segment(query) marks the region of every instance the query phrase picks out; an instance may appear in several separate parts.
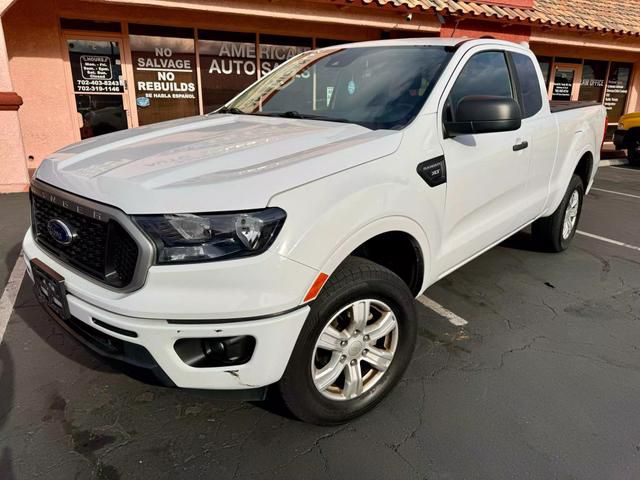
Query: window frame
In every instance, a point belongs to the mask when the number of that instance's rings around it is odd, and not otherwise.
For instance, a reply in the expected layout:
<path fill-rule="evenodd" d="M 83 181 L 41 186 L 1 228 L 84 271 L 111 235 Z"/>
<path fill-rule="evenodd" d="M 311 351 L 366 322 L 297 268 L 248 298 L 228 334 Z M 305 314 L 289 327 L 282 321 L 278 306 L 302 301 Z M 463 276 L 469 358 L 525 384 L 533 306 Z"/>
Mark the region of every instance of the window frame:
<path fill-rule="evenodd" d="M 540 78 L 538 75 L 538 71 L 536 68 L 536 62 L 529 56 L 523 53 L 511 51 L 506 51 L 510 69 L 512 69 L 512 76 L 515 80 L 517 95 L 517 100 L 520 106 L 523 121 L 537 115 L 544 108 L 544 98 L 541 90 L 540 89 Z M 513 55 L 520 55 L 528 59 L 536 75 L 540 104 L 539 108 L 534 112 L 530 114 L 525 113 L 525 104 L 524 97 L 521 86 L 522 82 L 516 65 L 514 59 Z"/>
<path fill-rule="evenodd" d="M 514 74 L 514 66 L 510 60 L 509 50 L 495 46 L 489 46 L 487 48 L 476 51 L 470 50 L 467 54 L 471 53 L 468 58 L 462 58 L 459 63 L 450 81 L 445 89 L 441 98 L 442 112 L 440 116 L 440 120 L 442 132 L 441 132 L 443 140 L 447 138 L 446 131 L 444 125 L 446 118 L 447 111 L 451 111 L 451 93 L 465 68 L 474 57 L 480 54 L 489 53 L 499 53 L 503 55 L 509 76 L 511 88 L 511 98 L 519 103 L 519 86 Z"/>

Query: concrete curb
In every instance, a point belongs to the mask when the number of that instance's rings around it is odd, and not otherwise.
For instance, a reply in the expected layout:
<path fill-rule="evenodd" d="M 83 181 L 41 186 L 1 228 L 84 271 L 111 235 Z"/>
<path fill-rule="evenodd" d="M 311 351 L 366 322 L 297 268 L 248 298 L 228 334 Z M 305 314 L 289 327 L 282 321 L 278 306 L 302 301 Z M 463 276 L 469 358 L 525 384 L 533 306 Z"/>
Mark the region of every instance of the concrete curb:
<path fill-rule="evenodd" d="M 620 165 L 627 165 L 628 163 L 627 159 L 626 158 L 622 158 L 620 159 L 612 159 L 600 160 L 599 165 L 599 167 L 615 166 Z"/>

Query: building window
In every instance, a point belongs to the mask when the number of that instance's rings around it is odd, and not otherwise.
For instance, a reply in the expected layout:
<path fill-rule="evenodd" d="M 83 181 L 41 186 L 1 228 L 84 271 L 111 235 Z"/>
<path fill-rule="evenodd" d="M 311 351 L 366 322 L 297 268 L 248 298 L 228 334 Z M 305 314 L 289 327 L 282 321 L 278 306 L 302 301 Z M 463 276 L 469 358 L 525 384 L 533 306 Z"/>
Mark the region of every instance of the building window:
<path fill-rule="evenodd" d="M 312 39 L 308 38 L 270 35 L 260 35 L 259 47 L 260 55 L 260 76 L 264 76 L 284 62 L 297 55 L 312 48 Z"/>
<path fill-rule="evenodd" d="M 137 109 L 139 126 L 195 115 L 199 113 L 199 106 L 195 52 L 193 29 L 150 26 L 133 24 L 129 26 Z"/>
<path fill-rule="evenodd" d="M 632 64 L 617 62 L 612 62 L 610 67 L 605 94 L 604 101 L 610 126 L 607 132 L 606 140 L 611 142 L 615 126 L 623 114 L 627 99 L 629 83 L 631 78 Z"/>
<path fill-rule="evenodd" d="M 198 30 L 198 43 L 204 113 L 208 113 L 220 107 L 258 79 L 258 69 L 256 59 L 256 34 L 226 32 L 206 30 Z"/>
<path fill-rule="evenodd" d="M 569 101 L 572 99 L 573 93 L 574 80 L 576 75 L 576 68 L 572 67 L 563 67 L 555 66 L 554 81 L 551 101 Z"/>
<path fill-rule="evenodd" d="M 607 73 L 608 62 L 604 61 L 589 60 L 585 60 L 583 65 L 581 82 L 578 99 L 582 101 L 589 101 L 602 102 L 605 86 L 605 81 Z"/>
<path fill-rule="evenodd" d="M 119 42 L 106 40 L 100 41 L 78 39 L 67 39 L 67 45 L 73 83 L 73 88 L 77 112 L 81 115 L 80 138 L 83 139 L 128 128 L 127 117 L 123 101 L 124 85 Z"/>
<path fill-rule="evenodd" d="M 548 88 L 552 61 L 552 57 L 538 57 L 539 65 L 546 85 Z"/>
<path fill-rule="evenodd" d="M 592 101 L 600 103 L 606 107 L 609 125 L 604 141 L 611 141 L 619 119 L 624 114 L 628 96 L 628 91 L 632 73 L 633 64 L 613 61 L 584 59 L 580 60 L 571 58 L 555 57 L 537 57 L 546 80 L 548 81 L 550 67 L 555 66 L 555 78 L 550 78 L 551 83 L 550 92 L 552 100 L 567 100 L 573 97 L 581 101 Z M 572 82 L 575 75 L 580 81 Z M 577 87 L 577 92 L 572 91 Z"/>
<path fill-rule="evenodd" d="M 63 30 L 84 30 L 94 32 L 110 32 L 121 33 L 121 26 L 120 22 L 87 20 L 79 19 L 60 18 L 60 25 Z"/>
<path fill-rule="evenodd" d="M 317 38 L 316 41 L 315 47 L 318 48 L 323 48 L 344 44 L 351 43 L 351 41 L 347 40 L 328 39 L 326 38 Z"/>
<path fill-rule="evenodd" d="M 604 104 L 607 109 L 609 122 L 617 122 L 624 111 L 625 106 L 628 93 L 628 89 L 631 73 L 632 65 L 627 63 L 612 62 L 609 73 L 606 89 Z"/>

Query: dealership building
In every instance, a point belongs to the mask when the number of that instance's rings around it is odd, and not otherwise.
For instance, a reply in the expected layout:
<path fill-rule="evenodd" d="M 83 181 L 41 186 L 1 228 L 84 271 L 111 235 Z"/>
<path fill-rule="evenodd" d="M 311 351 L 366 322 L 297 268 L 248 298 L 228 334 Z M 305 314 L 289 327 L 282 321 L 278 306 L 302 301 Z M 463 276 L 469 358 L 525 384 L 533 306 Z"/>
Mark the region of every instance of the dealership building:
<path fill-rule="evenodd" d="M 555 100 L 594 100 L 606 106 L 610 125 L 607 137 L 609 141 L 621 114 L 640 110 L 640 2 L 636 0 L 493 0 L 474 2 L 457 0 L 0 0 L 0 192 L 25 191 L 30 174 L 48 154 L 66 145 L 104 133 L 213 111 L 252 82 L 303 50 L 354 41 L 414 37 L 491 37 L 528 43 L 537 56 L 548 86 L 548 97 Z"/>

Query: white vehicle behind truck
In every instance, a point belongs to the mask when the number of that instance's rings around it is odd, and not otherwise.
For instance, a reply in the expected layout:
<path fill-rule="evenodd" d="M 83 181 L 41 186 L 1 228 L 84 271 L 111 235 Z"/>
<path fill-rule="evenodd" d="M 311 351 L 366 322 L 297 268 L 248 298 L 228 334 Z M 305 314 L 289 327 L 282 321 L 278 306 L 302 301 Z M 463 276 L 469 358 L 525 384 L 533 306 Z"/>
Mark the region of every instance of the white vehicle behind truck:
<path fill-rule="evenodd" d="M 431 38 L 368 42 L 327 48 L 300 54 L 251 86 L 215 113 L 95 137 L 58 151 L 43 162 L 32 181 L 32 226 L 22 245 L 38 297 L 49 313 L 69 332 L 98 353 L 154 371 L 163 384 L 179 387 L 239 392 L 258 399 L 274 384 L 291 411 L 302 420 L 322 424 L 342 423 L 371 409 L 395 386 L 409 363 L 415 346 L 417 323 L 414 298 L 438 280 L 531 223 L 534 237 L 551 252 L 566 250 L 576 231 L 584 198 L 596 173 L 605 127 L 605 108 L 578 102 L 551 106 L 535 56 L 525 46 L 489 39 L 464 41 Z"/>

